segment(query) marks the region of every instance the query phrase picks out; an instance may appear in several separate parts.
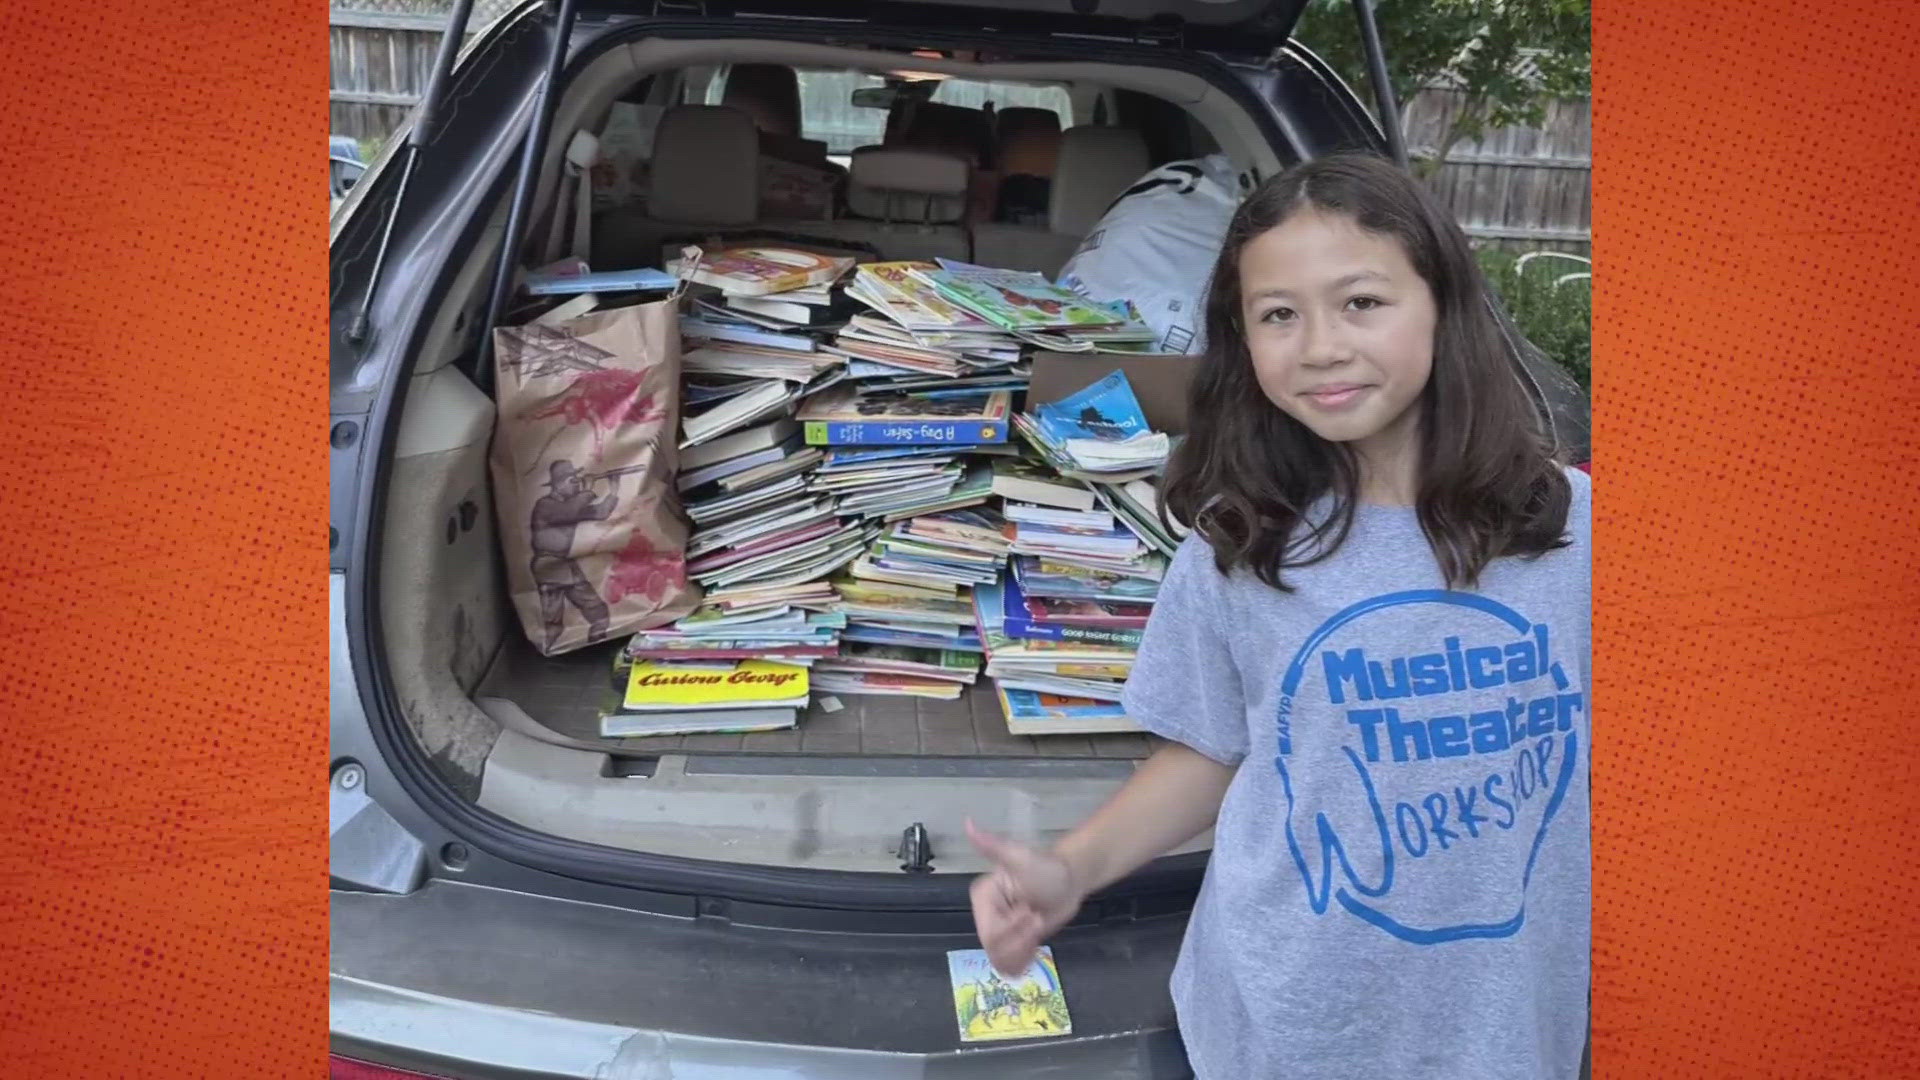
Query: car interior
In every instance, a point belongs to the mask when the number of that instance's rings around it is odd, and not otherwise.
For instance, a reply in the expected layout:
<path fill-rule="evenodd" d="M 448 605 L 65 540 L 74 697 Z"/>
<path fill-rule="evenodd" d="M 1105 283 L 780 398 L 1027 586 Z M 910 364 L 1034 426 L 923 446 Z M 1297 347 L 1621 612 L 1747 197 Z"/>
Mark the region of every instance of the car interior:
<path fill-rule="evenodd" d="M 610 691 L 613 644 L 546 659 L 526 641 L 507 596 L 487 472 L 494 407 L 470 362 L 506 208 L 504 196 L 492 220 L 493 237 L 456 268 L 415 364 L 385 499 L 380 580 L 386 662 L 410 727 L 443 778 L 469 800 L 530 828 L 611 847 L 763 865 L 898 872 L 902 830 L 923 822 L 940 872 L 978 868 L 960 830 L 964 818 L 1031 837 L 1065 830 L 1095 808 L 1151 750 L 1146 735 L 1010 736 L 985 678 L 957 702 L 850 696 L 832 713 L 816 703 L 796 731 L 606 741 L 595 721 Z M 606 50 L 582 66 L 559 99 L 534 205 L 549 212 L 566 201 L 564 154 L 573 131 L 598 131 L 616 102 L 645 105 L 657 119 L 634 198 L 594 213 L 590 257 L 595 270 L 661 265 L 661 253 L 675 243 L 767 235 L 839 245 L 885 259 L 950 259 L 1056 274 L 1117 196 L 1156 164 L 1220 152 L 1254 180 L 1283 164 L 1242 104 L 1190 71 L 1065 59 L 892 51 L 788 42 L 649 38 Z M 831 213 L 803 220 L 763 212 L 759 177 L 766 159 L 804 164 L 834 177 Z M 539 216 L 526 231 L 530 248 L 549 231 Z"/>

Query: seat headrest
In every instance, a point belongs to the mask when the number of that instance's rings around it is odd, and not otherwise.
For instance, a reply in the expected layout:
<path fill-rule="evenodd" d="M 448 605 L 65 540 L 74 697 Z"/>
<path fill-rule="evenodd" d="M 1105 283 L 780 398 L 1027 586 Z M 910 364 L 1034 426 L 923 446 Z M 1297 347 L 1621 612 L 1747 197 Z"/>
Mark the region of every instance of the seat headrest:
<path fill-rule="evenodd" d="M 1083 125 L 1070 128 L 1063 133 L 1050 195 L 1049 220 L 1050 231 L 1070 235 L 1084 235 L 1091 230 L 1115 199 L 1151 167 L 1144 138 L 1134 129 L 1107 126 Z"/>
<path fill-rule="evenodd" d="M 653 144 L 648 216 L 670 222 L 703 225 L 745 225 L 758 217 L 759 177 L 759 134 L 747 113 L 727 106 L 679 105 L 665 111 L 658 125 Z"/>
<path fill-rule="evenodd" d="M 801 98 L 797 74 L 792 68 L 775 64 L 752 63 L 731 65 L 727 75 L 721 103 L 747 112 L 761 132 L 798 138 L 801 134 Z"/>
<path fill-rule="evenodd" d="M 894 121 L 884 141 L 886 146 L 936 151 L 958 157 L 976 168 L 983 164 L 983 156 L 990 148 L 991 121 L 987 113 L 980 109 L 933 102 L 911 103 Z"/>
<path fill-rule="evenodd" d="M 860 217 L 879 220 L 939 224 L 958 222 L 965 216 L 971 168 L 968 162 L 957 156 L 926 150 L 892 147 L 870 147 L 857 149 L 851 157 L 847 187 L 847 209 Z"/>
<path fill-rule="evenodd" d="M 1061 131 L 1058 116 L 1050 110 L 1028 107 L 1008 107 L 998 113 L 996 163 L 1001 176 L 1023 175 L 1049 178 L 1054 175 L 1061 141 Z"/>
<path fill-rule="evenodd" d="M 1026 106 L 1009 106 L 999 110 L 996 117 L 996 132 L 1003 140 L 1010 133 L 1026 133 L 1039 132 L 1059 134 L 1061 130 L 1058 114 L 1049 109 Z"/>

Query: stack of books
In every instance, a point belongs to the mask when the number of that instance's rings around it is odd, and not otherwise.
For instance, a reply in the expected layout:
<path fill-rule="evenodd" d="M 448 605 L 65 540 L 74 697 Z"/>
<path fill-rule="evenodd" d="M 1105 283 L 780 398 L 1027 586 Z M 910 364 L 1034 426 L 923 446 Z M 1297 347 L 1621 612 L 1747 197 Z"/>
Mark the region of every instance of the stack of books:
<path fill-rule="evenodd" d="M 831 347 L 849 359 L 854 376 L 884 379 L 933 375 L 948 379 L 1012 369 L 1021 359 L 1021 342 L 1002 328 L 948 301 L 918 275 L 941 269 L 936 263 L 908 261 L 862 264 L 846 289 L 850 298 L 867 307 L 872 313 L 852 316 Z"/>
<path fill-rule="evenodd" d="M 626 660 L 664 662 L 763 659 L 802 665 L 836 655 L 840 632 L 847 625 L 843 614 L 812 612 L 789 605 L 780 605 L 763 611 L 751 611 L 730 615 L 706 609 L 666 626 L 636 633 L 623 653 Z"/>
<path fill-rule="evenodd" d="M 841 515 L 832 494 L 810 489 L 807 471 L 822 462 L 824 454 L 801 445 L 784 419 L 756 429 L 753 444 L 767 444 L 763 450 L 743 453 L 719 462 L 681 469 L 682 504 L 693 525 L 687 548 L 687 573 L 705 589 L 765 588 L 803 583 L 830 573 L 853 559 L 876 531 Z M 714 471 L 733 468 L 739 461 L 762 461 L 741 470 L 707 480 Z"/>
<path fill-rule="evenodd" d="M 1139 730 L 1118 704 L 1124 682 L 1131 669 L 1150 608 L 1144 605 L 1029 598 L 1013 576 L 999 584 L 974 591 L 975 616 L 987 659 L 986 673 L 992 678 L 1010 732 L 1017 734 L 1080 734 Z"/>
<path fill-rule="evenodd" d="M 1192 531 L 1178 522 L 1161 520 L 1159 487 L 1155 479 L 1138 479 L 1120 483 L 1093 483 L 1089 488 L 1097 500 L 1147 544 L 1168 558 L 1172 558 L 1181 540 Z"/>
<path fill-rule="evenodd" d="M 851 566 L 851 575 L 861 580 L 915 586 L 958 599 L 963 590 L 997 581 L 1011 547 L 1004 534 L 1004 520 L 988 509 L 971 509 L 928 514 L 892 524 L 874 543 L 868 553 Z"/>
<path fill-rule="evenodd" d="M 1030 350 L 1131 352 L 1150 348 L 1154 333 L 1128 308 L 1098 304 L 1033 274 L 951 262 L 870 262 L 774 245 L 697 252 L 667 264 L 668 280 L 691 281 L 681 318 L 684 396 L 677 489 L 691 525 L 686 571 L 704 590 L 703 607 L 675 623 L 635 634 L 615 662 L 626 696 L 606 717 L 609 735 L 789 727 L 810 693 L 956 698 L 987 673 L 1014 733 L 1134 731 L 1116 703 L 1178 534 L 1160 521 L 1155 478 L 1171 448 L 1165 435 L 1151 431 L 1123 375 L 1116 374 L 1063 401 L 1015 412 L 1031 376 Z M 574 292 L 652 284 L 623 278 L 551 286 Z M 764 694 L 752 689 L 779 672 L 794 676 Z"/>
<path fill-rule="evenodd" d="M 999 517 L 986 509 L 972 509 L 931 514 L 894 523 L 835 586 L 840 599 L 838 609 L 850 617 L 842 640 L 879 644 L 907 645 L 980 654 L 983 650 L 969 613 L 973 587 L 997 583 L 1007 554 Z"/>
<path fill-rule="evenodd" d="M 956 697 L 978 676 L 982 649 L 970 615 L 972 585 L 997 582 L 1009 548 L 1001 519 L 976 513 L 992 494 L 991 454 L 1008 450 L 1013 396 L 1027 385 L 1018 343 L 988 328 L 968 336 L 951 326 L 938 342 L 920 340 L 890 316 L 855 316 L 836 325 L 827 313 L 801 322 L 802 307 L 844 312 L 872 299 L 876 275 L 869 263 L 847 287 L 792 301 L 786 292 L 713 301 L 695 298 L 681 326 L 684 341 L 700 344 L 686 353 L 689 388 L 696 379 L 778 379 L 798 405 L 689 448 L 683 456 L 680 484 L 694 529 L 688 548 L 688 573 L 707 590 L 704 608 L 672 627 L 637 635 L 627 651 L 637 661 L 704 650 L 703 658 L 757 657 L 810 665 L 815 692 Z"/>
<path fill-rule="evenodd" d="M 704 675 L 722 669 L 748 679 L 766 663 L 799 675 L 796 699 L 777 706 L 755 700 L 747 711 L 806 707 L 808 666 L 838 654 L 845 617 L 835 612 L 830 576 L 858 557 L 879 529 L 838 513 L 834 497 L 809 489 L 810 471 L 825 461 L 825 451 L 808 445 L 793 413 L 800 402 L 846 378 L 844 358 L 818 348 L 846 307 L 833 286 L 854 260 L 777 246 L 690 252 L 668 270 L 693 283 L 681 320 L 684 401 L 677 483 L 681 504 L 692 525 L 686 551 L 688 576 L 705 590 L 703 607 L 675 623 L 633 635 L 616 660 L 616 672 L 660 672 L 661 685 L 677 686 L 675 702 L 712 711 L 711 698 L 730 701 L 732 682 L 711 682 Z M 771 721 L 755 712 L 754 725 L 679 727 L 674 730 L 766 730 Z M 605 719 L 614 729 L 633 730 L 638 722 L 615 711 Z"/>
<path fill-rule="evenodd" d="M 1016 339 L 1054 351 L 1148 352 L 1156 336 L 1130 307 L 1116 308 L 1083 297 L 1035 272 L 1008 270 L 942 260 L 935 268 L 915 267 L 908 274 L 947 302 L 996 329 L 1013 335 Z"/>
<path fill-rule="evenodd" d="M 820 350 L 821 339 L 832 324 L 832 283 L 847 272 L 854 260 L 786 248 L 756 247 L 719 250 L 709 255 L 692 250 L 686 259 L 669 265 L 672 271 L 706 287 L 692 296 L 680 322 L 684 384 L 681 449 L 696 447 L 790 411 L 796 402 L 846 378 L 845 358 Z M 820 321 L 781 318 L 742 308 L 743 304 L 761 307 L 778 304 L 784 312 L 823 310 Z"/>
<path fill-rule="evenodd" d="M 875 581 L 864 581 L 847 576 L 833 581 L 837 610 L 849 619 L 842 641 L 875 644 L 894 644 L 979 654 L 984 650 L 973 617 L 973 589 L 958 595 L 948 595 L 939 590 Z"/>
<path fill-rule="evenodd" d="M 1152 431 L 1124 374 L 1116 371 L 1071 396 L 1041 406 L 1016 418 L 1016 429 L 1063 477 L 1118 485 L 1152 476 L 1164 467 L 1172 445 L 1166 433 Z"/>
<path fill-rule="evenodd" d="M 1040 457 L 996 460 L 993 490 L 1001 497 L 1012 566 L 1000 585 L 975 591 L 976 621 L 1009 730 L 1017 734 L 1081 733 L 1138 730 L 1117 703 L 1167 565 L 1184 532 L 1161 522 L 1156 476 L 1165 463 L 1165 439 L 1150 429 L 1124 375 L 1116 372 L 1085 390 L 1021 417 Z M 1071 456 L 1067 448 L 1082 437 L 1120 446 L 1120 454 Z M 1129 467 L 1111 468 L 1116 457 Z"/>
<path fill-rule="evenodd" d="M 984 600 L 978 607 L 989 672 L 1002 688 L 1116 703 L 1133 660 L 1138 631 L 1145 626 L 1167 559 L 1104 510 L 1079 511 L 1009 502 L 1005 509 L 1013 558 L 1012 569 L 1000 591 L 997 610 Z"/>
<path fill-rule="evenodd" d="M 961 454 L 949 447 L 926 449 L 909 447 L 881 450 L 849 448 L 828 450 L 806 480 L 808 490 L 837 497 L 842 514 L 878 517 L 907 516 L 946 504 L 984 484 L 990 489 L 990 482 L 983 476 L 969 477 L 969 465 Z"/>
<path fill-rule="evenodd" d="M 957 699 L 978 677 L 981 662 L 978 653 L 962 650 L 908 645 L 849 642 L 843 645 L 837 658 L 820 660 L 815 667 L 813 685 L 817 691 L 849 694 L 917 697 L 947 700 Z"/>

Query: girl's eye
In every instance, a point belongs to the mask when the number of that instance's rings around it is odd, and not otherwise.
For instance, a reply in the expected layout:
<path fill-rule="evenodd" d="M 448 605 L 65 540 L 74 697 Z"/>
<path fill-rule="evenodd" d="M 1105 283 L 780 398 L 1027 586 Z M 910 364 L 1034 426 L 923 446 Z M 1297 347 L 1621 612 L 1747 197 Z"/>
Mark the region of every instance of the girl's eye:
<path fill-rule="evenodd" d="M 1357 310 L 1367 311 L 1378 307 L 1381 303 L 1378 299 L 1368 296 L 1358 296 L 1349 301 L 1350 305 L 1355 306 Z"/>
<path fill-rule="evenodd" d="M 1296 315 L 1292 309 L 1282 307 L 1272 309 L 1262 314 L 1259 321 L 1266 323 L 1280 323 L 1289 321 Z"/>

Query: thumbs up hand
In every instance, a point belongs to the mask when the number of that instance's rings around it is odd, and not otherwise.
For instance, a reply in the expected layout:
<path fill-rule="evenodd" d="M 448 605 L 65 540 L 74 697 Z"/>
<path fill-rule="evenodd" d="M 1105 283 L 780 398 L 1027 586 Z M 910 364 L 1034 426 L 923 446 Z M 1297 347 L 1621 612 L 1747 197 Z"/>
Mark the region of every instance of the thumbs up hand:
<path fill-rule="evenodd" d="M 993 865 L 991 870 L 974 881 L 971 898 L 977 933 L 992 965 L 1003 977 L 1014 978 L 1025 972 L 1038 953 L 1039 946 L 1074 916 L 1086 894 L 1076 883 L 1070 865 L 1060 856 L 990 834 L 968 821 L 967 834 L 975 849 Z"/>

